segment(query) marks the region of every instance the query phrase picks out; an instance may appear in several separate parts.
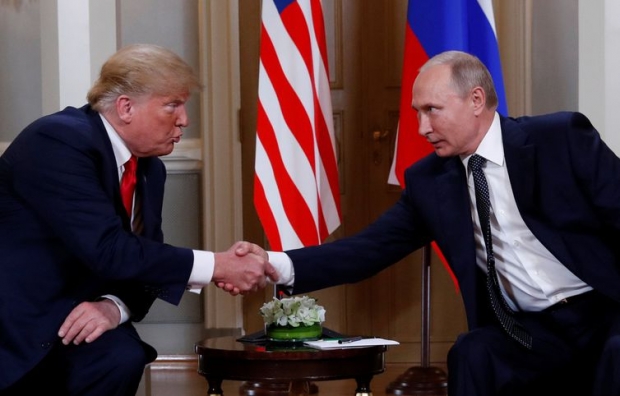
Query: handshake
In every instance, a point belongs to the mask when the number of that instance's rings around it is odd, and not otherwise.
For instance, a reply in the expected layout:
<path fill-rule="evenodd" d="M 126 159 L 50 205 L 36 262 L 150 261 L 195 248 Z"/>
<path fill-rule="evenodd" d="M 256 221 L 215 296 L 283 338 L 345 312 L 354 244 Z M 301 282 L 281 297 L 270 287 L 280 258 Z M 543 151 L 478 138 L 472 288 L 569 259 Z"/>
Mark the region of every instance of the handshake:
<path fill-rule="evenodd" d="M 253 243 L 241 241 L 234 244 L 226 251 L 215 253 L 215 257 L 214 270 L 212 280 L 218 287 L 228 292 L 234 296 L 240 294 L 244 295 L 262 289 L 267 285 L 268 281 L 275 283 L 280 279 L 275 267 L 269 261 L 269 256 L 265 250 Z"/>

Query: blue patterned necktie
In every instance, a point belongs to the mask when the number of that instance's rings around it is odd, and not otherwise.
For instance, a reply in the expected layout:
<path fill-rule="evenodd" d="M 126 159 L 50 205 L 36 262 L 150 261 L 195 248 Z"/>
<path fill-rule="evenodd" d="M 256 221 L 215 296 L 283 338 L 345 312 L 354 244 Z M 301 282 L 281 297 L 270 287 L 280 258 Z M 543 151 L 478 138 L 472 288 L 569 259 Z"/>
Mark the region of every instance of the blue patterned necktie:
<path fill-rule="evenodd" d="M 475 189 L 476 205 L 487 253 L 487 289 L 492 309 L 501 325 L 504 330 L 514 339 L 526 348 L 531 349 L 532 341 L 531 336 L 514 317 L 514 312 L 507 303 L 501 291 L 495 265 L 490 224 L 490 210 L 491 206 L 490 202 L 488 185 L 482 168 L 487 159 L 475 154 L 470 159 L 467 167 L 472 171 Z"/>

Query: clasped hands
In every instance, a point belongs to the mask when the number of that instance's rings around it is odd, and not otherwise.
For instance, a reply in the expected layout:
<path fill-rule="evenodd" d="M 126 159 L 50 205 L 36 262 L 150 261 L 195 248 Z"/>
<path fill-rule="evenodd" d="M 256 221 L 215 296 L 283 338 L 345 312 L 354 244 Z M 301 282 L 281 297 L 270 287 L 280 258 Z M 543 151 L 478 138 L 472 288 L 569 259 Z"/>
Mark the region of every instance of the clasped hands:
<path fill-rule="evenodd" d="M 212 280 L 218 287 L 228 292 L 234 296 L 239 294 L 243 295 L 264 288 L 269 280 L 273 283 L 277 282 L 279 278 L 277 271 L 272 264 L 270 264 L 268 255 L 266 251 L 257 245 L 249 242 L 242 241 L 234 243 L 227 251 L 215 253 L 215 262 Z"/>

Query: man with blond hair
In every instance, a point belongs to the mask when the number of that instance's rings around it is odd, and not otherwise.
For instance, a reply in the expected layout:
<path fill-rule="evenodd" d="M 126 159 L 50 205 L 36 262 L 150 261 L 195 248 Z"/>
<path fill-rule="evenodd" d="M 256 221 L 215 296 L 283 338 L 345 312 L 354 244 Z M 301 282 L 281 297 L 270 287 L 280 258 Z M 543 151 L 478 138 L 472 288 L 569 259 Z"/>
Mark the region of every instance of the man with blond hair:
<path fill-rule="evenodd" d="M 239 248 L 260 252 L 256 246 L 245 242 L 236 243 L 227 251 L 216 253 L 171 246 L 163 243 L 161 217 L 166 169 L 159 157 L 170 153 L 189 123 L 185 107 L 191 92 L 200 88 L 199 81 L 190 67 L 175 53 L 156 45 L 133 45 L 121 49 L 103 65 L 100 76 L 88 93 L 88 104 L 81 108 L 70 107 L 35 121 L 20 133 L 0 158 L 0 311 L 0 395 L 24 395 L 50 393 L 66 395 L 134 395 L 146 364 L 156 359 L 156 351 L 141 340 L 131 322 L 142 320 L 156 297 L 177 305 L 188 287 L 202 287 L 213 281 L 227 281 L 246 293 L 264 287 L 268 274 L 277 279 L 265 256 L 252 253 L 242 257 L 235 253 Z M 124 173 L 134 167 L 133 183 L 126 183 Z"/>

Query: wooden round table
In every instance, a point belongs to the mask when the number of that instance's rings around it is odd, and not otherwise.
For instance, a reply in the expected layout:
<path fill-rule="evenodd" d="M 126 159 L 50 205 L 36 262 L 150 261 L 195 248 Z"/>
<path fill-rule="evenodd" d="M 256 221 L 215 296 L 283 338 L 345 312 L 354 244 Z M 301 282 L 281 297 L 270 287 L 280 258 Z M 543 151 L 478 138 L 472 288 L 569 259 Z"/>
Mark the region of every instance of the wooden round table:
<path fill-rule="evenodd" d="M 208 380 L 208 396 L 223 396 L 221 385 L 223 380 L 248 381 L 239 392 L 250 396 L 292 394 L 301 395 L 314 393 L 310 381 L 336 380 L 354 378 L 357 384 L 355 396 L 371 396 L 370 383 L 374 375 L 384 372 L 385 368 L 384 354 L 388 347 L 382 346 L 321 350 L 298 345 L 271 343 L 256 344 L 238 342 L 235 337 L 219 337 L 204 340 L 195 344 L 195 350 L 199 360 L 198 372 Z"/>

